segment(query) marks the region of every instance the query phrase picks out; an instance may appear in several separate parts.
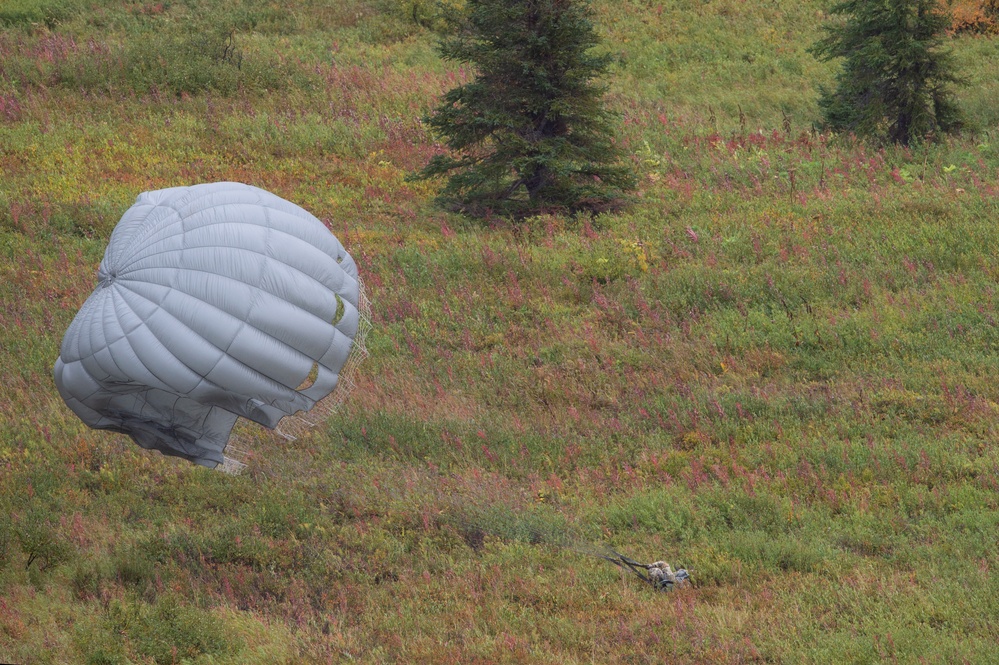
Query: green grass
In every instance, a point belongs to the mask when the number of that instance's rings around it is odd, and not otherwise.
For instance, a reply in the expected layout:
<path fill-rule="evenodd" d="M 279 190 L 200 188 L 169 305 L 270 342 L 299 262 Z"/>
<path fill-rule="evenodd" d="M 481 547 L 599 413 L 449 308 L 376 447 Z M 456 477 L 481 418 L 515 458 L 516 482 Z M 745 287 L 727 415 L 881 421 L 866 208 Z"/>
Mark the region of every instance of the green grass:
<path fill-rule="evenodd" d="M 619 213 L 576 219 L 544 215 L 514 226 L 473 222 L 430 207 L 437 185 L 404 180 L 437 150 L 417 119 L 468 72 L 448 69 L 435 57 L 425 1 L 137 2 L 22 0 L 0 9 L 0 660 L 21 663 L 601 662 L 991 662 L 999 630 L 999 448 L 999 301 L 999 131 L 996 39 L 963 36 L 950 44 L 970 82 L 958 95 L 968 117 L 964 134 L 908 149 L 874 147 L 817 132 L 816 82 L 830 83 L 835 70 L 806 55 L 824 15 L 820 2 L 593 2 L 605 48 L 621 57 L 609 82 L 609 104 L 623 115 L 620 140 L 641 182 L 635 203 Z M 247 473 L 232 478 L 143 451 L 121 436 L 87 430 L 59 400 L 50 373 L 64 330 L 90 291 L 109 232 L 138 192 L 226 178 L 269 188 L 326 220 L 357 259 L 373 304 L 374 328 L 355 392 L 329 425 L 291 443 L 260 434 Z M 663 596 L 584 551 L 596 543 L 692 569 L 697 588 Z"/>

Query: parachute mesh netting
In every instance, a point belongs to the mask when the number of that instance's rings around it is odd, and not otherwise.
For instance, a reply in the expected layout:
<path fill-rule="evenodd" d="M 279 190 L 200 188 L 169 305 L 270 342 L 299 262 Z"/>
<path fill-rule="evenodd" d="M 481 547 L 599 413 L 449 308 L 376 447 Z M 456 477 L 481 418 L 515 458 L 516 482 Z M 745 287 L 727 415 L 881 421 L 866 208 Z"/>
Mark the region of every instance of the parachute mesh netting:
<path fill-rule="evenodd" d="M 300 207 L 264 190 L 240 183 L 225 182 L 164 189 L 141 193 L 114 228 L 98 272 L 98 284 L 66 331 L 54 369 L 55 386 L 68 406 L 90 427 L 129 434 L 139 446 L 231 473 L 244 469 L 250 435 L 236 422 L 253 421 L 290 440 L 332 415 L 350 392 L 356 367 L 367 354 L 365 338 L 371 327 L 370 306 L 353 258 L 324 223 Z"/>

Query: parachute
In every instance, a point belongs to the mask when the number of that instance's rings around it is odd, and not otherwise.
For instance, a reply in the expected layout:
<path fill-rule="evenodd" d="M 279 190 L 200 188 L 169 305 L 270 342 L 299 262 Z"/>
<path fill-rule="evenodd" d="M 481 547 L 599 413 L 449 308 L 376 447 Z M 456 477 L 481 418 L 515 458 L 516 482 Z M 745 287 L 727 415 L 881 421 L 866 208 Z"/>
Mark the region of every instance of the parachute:
<path fill-rule="evenodd" d="M 364 355 L 364 336 L 370 326 L 368 305 L 354 260 L 324 224 L 302 208 L 264 190 L 240 183 L 222 182 L 144 192 L 127 211 L 113 231 L 98 273 L 98 284 L 67 329 L 54 370 L 55 386 L 70 409 L 88 426 L 129 434 L 139 446 L 212 468 L 235 470 L 243 465 L 225 454 L 233 427 L 240 416 L 272 429 L 323 402 L 340 401 L 349 388 L 349 372 Z"/>

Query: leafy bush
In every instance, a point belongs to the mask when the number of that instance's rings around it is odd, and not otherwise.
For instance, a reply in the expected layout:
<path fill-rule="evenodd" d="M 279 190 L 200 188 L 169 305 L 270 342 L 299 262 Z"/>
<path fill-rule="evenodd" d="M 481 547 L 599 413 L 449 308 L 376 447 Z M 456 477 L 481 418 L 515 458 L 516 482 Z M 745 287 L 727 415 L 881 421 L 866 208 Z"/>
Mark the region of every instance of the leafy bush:
<path fill-rule="evenodd" d="M 124 549 L 115 556 L 114 567 L 117 580 L 126 587 L 133 588 L 140 592 L 145 590 L 157 576 L 156 562 L 146 551 L 138 547 L 130 547 Z"/>
<path fill-rule="evenodd" d="M 111 601 L 104 620 L 104 629 L 112 633 L 126 636 L 132 649 L 141 656 L 149 658 L 158 665 L 168 665 L 195 659 L 202 655 L 222 656 L 235 652 L 240 647 L 226 638 L 223 622 L 211 612 L 199 609 L 185 602 L 173 594 L 163 594 L 152 606 L 129 596 Z M 106 646 L 98 643 L 102 654 Z M 113 652 L 105 657 L 115 657 Z"/>
<path fill-rule="evenodd" d="M 0 7 L 0 26 L 30 26 L 34 24 L 40 24 L 52 29 L 61 20 L 67 17 L 71 12 L 72 7 L 64 0 L 7 0 Z"/>
<path fill-rule="evenodd" d="M 122 44 L 95 40 L 77 40 L 71 35 L 58 32 L 23 38 L 0 45 L 0 49 L 13 51 L 0 64 L 0 80 L 15 81 L 19 86 L 44 88 L 54 86 L 100 93 L 125 92 L 183 95 L 211 92 L 230 97 L 242 89 L 275 89 L 284 85 L 280 67 L 257 56 L 250 57 L 245 54 L 240 34 L 230 21 L 221 19 L 206 26 L 184 22 L 177 24 L 154 24 L 150 26 L 130 26 L 136 35 Z"/>
<path fill-rule="evenodd" d="M 999 0 L 948 0 L 947 4 L 952 17 L 950 29 L 955 33 L 990 34 L 999 34 Z"/>
<path fill-rule="evenodd" d="M 44 571 L 69 560 L 73 552 L 73 547 L 60 533 L 48 516 L 41 510 L 34 510 L 20 516 L 14 525 L 14 535 L 22 551 L 27 557 L 25 567 L 30 569 L 34 563 L 40 571 Z"/>
<path fill-rule="evenodd" d="M 488 538 L 539 545 L 549 545 L 564 546 L 573 542 L 575 537 L 564 517 L 543 504 L 526 510 L 507 505 L 496 499 L 492 504 L 484 505 L 472 500 L 464 499 L 455 503 L 441 518 L 441 522 L 454 528 L 468 546 L 477 551 Z"/>
<path fill-rule="evenodd" d="M 125 665 L 131 662 L 127 657 L 124 642 L 120 633 L 114 633 L 107 624 L 108 622 L 101 617 L 93 617 L 80 623 L 75 627 L 74 640 L 75 647 L 85 665 Z"/>
<path fill-rule="evenodd" d="M 123 55 L 125 79 L 131 88 L 138 91 L 162 90 L 177 93 L 195 93 L 203 91 L 214 91 L 224 95 L 232 95 L 240 85 L 244 55 L 238 46 L 235 32 L 218 27 L 206 32 L 195 32 L 183 34 L 154 32 L 141 42 L 134 42 L 127 47 Z"/>
<path fill-rule="evenodd" d="M 680 543 L 690 542 L 700 535 L 702 527 L 695 518 L 694 507 L 681 494 L 668 490 L 656 490 L 633 495 L 627 499 L 616 502 L 607 508 L 605 516 L 609 527 L 618 532 L 640 529 L 647 532 L 660 533 L 671 542 Z"/>
<path fill-rule="evenodd" d="M 773 574 L 790 571 L 805 573 L 817 571 L 823 563 L 831 557 L 832 549 L 821 540 L 806 540 L 799 537 L 777 536 L 761 531 L 751 530 L 737 532 L 730 537 L 728 549 L 735 558 Z"/>
<path fill-rule="evenodd" d="M 83 601 L 100 596 L 114 576 L 107 561 L 103 559 L 95 560 L 88 558 L 80 558 L 73 563 L 70 584 L 75 598 Z"/>

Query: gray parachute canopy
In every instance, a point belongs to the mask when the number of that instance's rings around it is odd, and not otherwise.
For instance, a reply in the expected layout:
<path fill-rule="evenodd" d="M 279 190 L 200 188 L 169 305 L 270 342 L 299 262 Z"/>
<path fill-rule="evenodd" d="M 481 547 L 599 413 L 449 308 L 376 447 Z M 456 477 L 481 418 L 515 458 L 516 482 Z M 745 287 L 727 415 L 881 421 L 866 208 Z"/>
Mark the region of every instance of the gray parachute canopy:
<path fill-rule="evenodd" d="M 99 283 L 68 328 L 54 370 L 56 387 L 67 404 L 89 427 L 128 433 L 140 446 L 210 467 L 223 463 L 225 446 L 238 415 L 274 429 L 284 416 L 309 409 L 333 391 L 358 333 L 363 294 L 355 262 L 324 224 L 303 209 L 271 193 L 245 184 L 222 182 L 141 193 L 114 229 L 98 273 Z"/>

